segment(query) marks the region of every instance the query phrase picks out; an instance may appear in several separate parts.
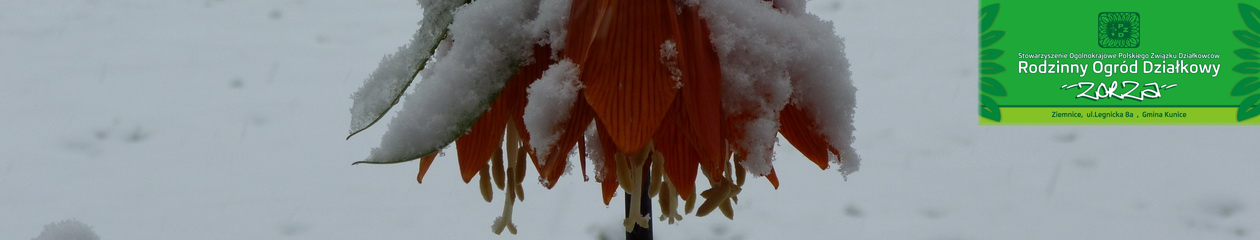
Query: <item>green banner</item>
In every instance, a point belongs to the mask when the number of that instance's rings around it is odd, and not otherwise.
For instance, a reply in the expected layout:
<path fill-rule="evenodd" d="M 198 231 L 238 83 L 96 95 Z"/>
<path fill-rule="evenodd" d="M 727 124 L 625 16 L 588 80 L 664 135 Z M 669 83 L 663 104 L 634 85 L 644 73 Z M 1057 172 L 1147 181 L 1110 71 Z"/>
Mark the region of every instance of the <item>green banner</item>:
<path fill-rule="evenodd" d="M 1248 3 L 1217 1 L 1196 1 L 1171 4 L 1148 1 L 997 1 L 981 0 L 979 16 L 979 125 L 1258 125 L 1260 112 L 1260 56 L 1260 10 Z"/>

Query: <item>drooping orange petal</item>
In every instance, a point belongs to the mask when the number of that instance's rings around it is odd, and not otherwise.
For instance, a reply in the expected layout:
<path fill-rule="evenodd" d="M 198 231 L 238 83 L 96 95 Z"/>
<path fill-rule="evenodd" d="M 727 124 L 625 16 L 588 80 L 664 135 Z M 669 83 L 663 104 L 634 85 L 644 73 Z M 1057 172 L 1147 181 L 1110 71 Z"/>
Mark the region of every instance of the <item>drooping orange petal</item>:
<path fill-rule="evenodd" d="M 492 154 L 502 146 L 505 125 L 510 114 L 506 107 L 508 100 L 501 95 L 491 104 L 490 109 L 475 122 L 468 133 L 456 139 L 456 146 L 460 171 L 463 181 L 467 183 L 487 164 Z M 507 87 L 515 87 L 510 82 Z"/>
<path fill-rule="evenodd" d="M 617 189 L 619 189 L 619 183 L 616 178 L 615 174 L 615 170 L 608 169 L 606 174 L 612 174 L 607 176 L 601 183 L 602 197 L 605 205 L 609 205 L 611 200 L 615 195 L 617 193 Z M 616 163 L 616 159 L 609 159 L 607 163 Z"/>
<path fill-rule="evenodd" d="M 437 154 L 436 153 L 426 156 L 422 157 L 420 160 L 419 170 L 416 179 L 417 183 L 422 183 L 422 180 L 426 174 L 429 168 L 437 156 Z"/>
<path fill-rule="evenodd" d="M 677 41 L 678 21 L 674 0 L 593 0 L 589 1 L 575 1 L 572 7 L 566 43 L 571 44 L 565 54 L 580 66 L 580 80 L 585 84 L 584 96 L 600 121 L 604 123 L 618 150 L 625 154 L 632 154 L 640 151 L 652 137 L 674 98 L 677 85 L 661 51 L 667 40 Z"/>
<path fill-rule="evenodd" d="M 582 63 L 577 59 L 584 59 L 589 52 L 590 46 L 596 35 L 594 31 L 600 26 L 609 15 L 608 13 L 610 1 L 604 0 L 574 0 L 571 6 L 565 45 L 564 54 L 567 58 L 572 59 L 577 63 Z"/>
<path fill-rule="evenodd" d="M 578 153 L 579 153 L 581 169 L 583 177 L 583 181 L 589 181 L 589 177 L 587 173 L 587 156 L 585 144 L 586 141 L 582 140 L 577 141 L 578 147 Z"/>
<path fill-rule="evenodd" d="M 698 160 L 712 175 L 720 172 L 719 166 L 725 164 L 721 122 L 723 122 L 721 100 L 722 75 L 718 56 L 710 38 L 711 34 L 706 23 L 695 6 L 685 7 L 680 16 L 680 65 L 683 75 L 683 84 L 678 101 L 682 101 L 682 118 L 687 122 L 686 129 L 690 130 L 687 140 L 695 148 Z"/>
<path fill-rule="evenodd" d="M 682 87 L 677 98 L 658 129 L 654 138 L 656 148 L 666 159 L 663 167 L 683 199 L 689 199 L 694 187 L 698 164 L 712 175 L 720 175 L 725 163 L 724 143 L 721 134 L 721 71 L 716 52 L 711 42 L 706 24 L 695 7 L 684 7 L 679 19 L 680 30 L 677 48 L 679 52 L 679 67 L 682 72 Z"/>
<path fill-rule="evenodd" d="M 601 184 L 602 195 L 605 205 L 610 204 L 610 200 L 614 197 L 619 186 L 616 168 L 616 164 L 620 164 L 616 159 L 616 151 L 611 151 L 617 147 L 612 143 L 612 139 L 605 130 L 604 126 L 600 123 L 596 122 L 597 133 L 602 151 L 601 156 L 597 156 L 603 159 L 603 163 L 601 168 L 597 169 L 602 177 Z"/>
<path fill-rule="evenodd" d="M 684 116 L 689 113 L 682 111 L 682 101 L 676 101 L 674 106 L 663 121 L 654 138 L 654 149 L 664 157 L 663 170 L 679 194 L 684 199 L 689 199 L 694 191 L 695 182 L 701 157 L 692 143 L 692 133 L 689 129 L 689 123 Z"/>
<path fill-rule="evenodd" d="M 827 169 L 829 165 L 828 152 L 838 152 L 829 145 L 813 118 L 809 113 L 793 104 L 788 104 L 780 113 L 780 123 L 781 127 L 779 131 L 788 142 L 806 157 L 817 165 L 822 169 Z"/>
<path fill-rule="evenodd" d="M 527 146 L 530 138 L 523 121 L 524 110 L 527 102 L 527 88 L 542 76 L 543 72 L 557 61 L 550 59 L 551 47 L 536 45 L 533 50 L 533 63 L 522 67 L 518 71 L 509 82 L 509 86 L 514 83 L 519 84 L 511 88 L 505 88 L 501 96 L 512 100 L 508 102 L 506 107 L 511 115 L 511 122 L 518 131 L 518 135 L 520 138 L 520 143 Z M 533 149 L 528 147 L 525 149 Z"/>
<path fill-rule="evenodd" d="M 779 180 L 776 173 L 774 169 L 772 168 L 770 172 L 770 174 L 766 175 L 766 179 L 770 182 L 775 189 L 778 189 L 779 185 Z"/>
<path fill-rule="evenodd" d="M 538 173 L 545 179 L 544 185 L 549 189 L 553 187 L 560 176 L 564 174 L 568 163 L 568 154 L 582 137 L 593 118 L 594 114 L 591 109 L 582 98 L 577 98 L 570 110 L 570 118 L 565 121 L 562 135 L 550 149 L 551 154 L 546 161 L 546 165 L 539 165 L 538 157 L 532 150 L 530 154 Z"/>
<path fill-rule="evenodd" d="M 727 142 L 726 146 L 727 148 L 726 153 L 729 155 L 737 154 L 746 157 L 748 154 L 748 150 L 743 148 L 740 144 L 736 143 L 742 142 L 747 134 L 747 132 L 744 128 L 751 120 L 755 119 L 751 113 L 727 114 L 729 113 L 724 112 L 721 124 L 722 130 L 722 136 Z"/>
<path fill-rule="evenodd" d="M 531 64 L 520 67 L 517 72 L 506 84 L 485 114 L 483 114 L 471 128 L 469 132 L 456 140 L 456 145 L 461 176 L 465 183 L 470 182 L 480 169 L 486 165 L 492 154 L 502 146 L 504 130 L 510 116 L 520 117 L 515 110 L 519 106 L 519 112 L 523 114 L 527 86 L 542 76 L 541 75 L 554 61 L 550 60 L 550 48 L 536 44 L 533 49 L 533 60 Z"/>

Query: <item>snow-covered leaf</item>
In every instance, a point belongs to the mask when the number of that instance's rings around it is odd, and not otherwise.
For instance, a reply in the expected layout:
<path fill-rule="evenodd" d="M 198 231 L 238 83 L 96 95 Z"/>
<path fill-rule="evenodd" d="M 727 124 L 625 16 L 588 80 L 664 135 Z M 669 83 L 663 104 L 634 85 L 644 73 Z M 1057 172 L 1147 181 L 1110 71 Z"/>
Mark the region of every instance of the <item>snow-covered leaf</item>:
<path fill-rule="evenodd" d="M 410 43 L 399 48 L 397 52 L 384 57 L 378 67 L 365 81 L 363 86 L 356 92 L 352 96 L 354 103 L 351 109 L 352 117 L 349 137 L 358 133 L 373 125 L 383 117 L 391 107 L 399 102 L 401 96 L 419 72 L 423 70 L 439 44 L 449 34 L 448 26 L 452 23 L 455 9 L 467 3 L 469 0 L 418 0 L 424 9 L 424 20 L 420 22 L 421 27 L 413 36 Z"/>
<path fill-rule="evenodd" d="M 388 164 L 410 161 L 439 151 L 465 133 L 488 108 L 514 73 L 532 54 L 532 46 L 539 38 L 528 30 L 537 12 L 538 0 L 517 1 L 478 1 L 469 3 L 454 12 L 454 21 L 449 27 L 450 49 L 434 63 L 433 67 L 423 70 L 424 78 L 408 96 L 397 116 L 392 120 L 380 146 L 374 149 L 368 159 L 356 163 Z"/>

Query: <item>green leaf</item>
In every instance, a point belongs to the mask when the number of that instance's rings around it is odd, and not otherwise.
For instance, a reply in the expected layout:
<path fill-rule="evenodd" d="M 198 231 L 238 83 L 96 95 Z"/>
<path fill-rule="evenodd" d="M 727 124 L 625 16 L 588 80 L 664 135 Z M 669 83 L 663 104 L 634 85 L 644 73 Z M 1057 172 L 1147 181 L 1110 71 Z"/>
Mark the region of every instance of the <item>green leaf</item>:
<path fill-rule="evenodd" d="M 1260 80 L 1260 77 L 1248 77 L 1239 81 L 1233 88 L 1231 92 L 1231 96 L 1239 96 L 1249 94 L 1259 89 L 1260 89 L 1260 82 L 1257 81 Z"/>
<path fill-rule="evenodd" d="M 1239 11 L 1243 21 L 1249 29 L 1254 32 L 1260 33 L 1260 21 L 1257 21 L 1257 18 L 1260 17 L 1260 10 L 1248 4 L 1242 3 L 1238 3 Z"/>
<path fill-rule="evenodd" d="M 997 103 L 991 98 L 987 96 L 980 95 L 980 100 L 981 106 L 979 106 L 980 116 L 986 118 L 996 121 L 1001 122 L 1001 115 L 1000 110 Z"/>
<path fill-rule="evenodd" d="M 1240 41 L 1252 47 L 1260 47 L 1260 36 L 1257 35 L 1245 30 L 1235 30 L 1234 34 Z"/>
<path fill-rule="evenodd" d="M 1246 48 L 1242 48 L 1234 51 L 1234 53 L 1238 56 L 1243 59 L 1250 60 L 1260 60 L 1260 52 L 1257 51 L 1252 49 Z"/>
<path fill-rule="evenodd" d="M 981 62 L 980 67 L 981 74 L 997 74 L 1002 72 L 1005 71 L 1005 68 L 999 64 L 990 62 Z"/>
<path fill-rule="evenodd" d="M 993 60 L 998 58 L 1005 53 L 1003 52 L 1005 51 L 998 49 L 987 49 L 980 52 L 980 59 L 983 60 Z"/>
<path fill-rule="evenodd" d="M 996 3 L 987 6 L 980 9 L 980 22 L 979 28 L 981 33 L 987 31 L 994 23 L 999 11 L 1000 5 Z"/>
<path fill-rule="evenodd" d="M 1260 109 L 1256 108 L 1257 103 L 1260 103 L 1260 94 L 1256 94 L 1258 95 L 1253 95 L 1243 100 L 1239 107 L 1237 115 L 1237 120 L 1241 121 L 1255 117 L 1260 114 Z"/>
<path fill-rule="evenodd" d="M 447 8 L 435 7 L 425 8 L 424 14 L 425 18 L 409 44 L 400 47 L 396 53 L 386 56 L 364 82 L 363 86 L 352 95 L 354 101 L 351 108 L 351 128 L 347 139 L 375 124 L 396 104 L 421 70 L 425 68 L 426 64 L 442 40 L 446 38 L 449 26 L 453 21 L 455 10 L 463 4 L 439 4 Z M 465 0 L 464 4 L 469 3 Z"/>
<path fill-rule="evenodd" d="M 1001 39 L 1004 35 L 1006 31 L 991 31 L 982 35 L 980 39 L 981 40 L 980 45 L 981 48 L 987 47 L 995 43 Z"/>
<path fill-rule="evenodd" d="M 1260 73 L 1260 63 L 1252 62 L 1242 62 L 1234 67 L 1233 70 L 1240 73 L 1247 74 L 1253 74 Z"/>
<path fill-rule="evenodd" d="M 1003 85 L 995 79 L 988 77 L 982 77 L 980 80 L 980 88 L 983 93 L 985 93 L 996 96 L 1007 96 L 1007 92 Z"/>

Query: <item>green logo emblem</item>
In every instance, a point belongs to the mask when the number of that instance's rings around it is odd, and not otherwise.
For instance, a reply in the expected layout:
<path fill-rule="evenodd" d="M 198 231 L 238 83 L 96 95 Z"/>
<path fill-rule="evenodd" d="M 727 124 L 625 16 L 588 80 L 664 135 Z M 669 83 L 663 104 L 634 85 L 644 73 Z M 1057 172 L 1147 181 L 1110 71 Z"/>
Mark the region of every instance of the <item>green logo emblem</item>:
<path fill-rule="evenodd" d="M 1136 12 L 1101 12 L 1098 16 L 1098 45 L 1103 48 L 1137 48 L 1140 44 L 1140 15 Z"/>

